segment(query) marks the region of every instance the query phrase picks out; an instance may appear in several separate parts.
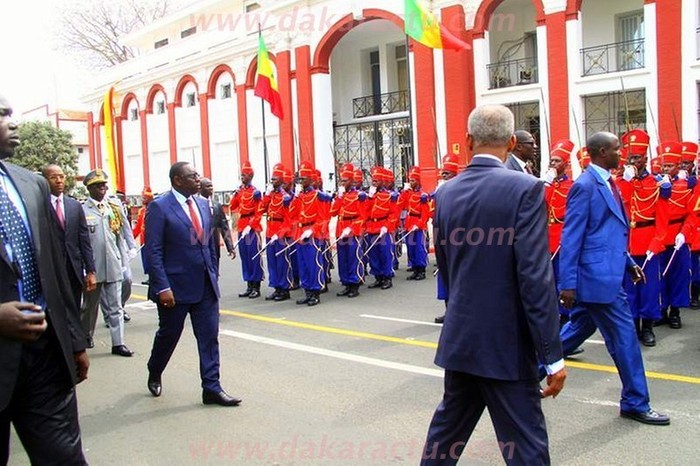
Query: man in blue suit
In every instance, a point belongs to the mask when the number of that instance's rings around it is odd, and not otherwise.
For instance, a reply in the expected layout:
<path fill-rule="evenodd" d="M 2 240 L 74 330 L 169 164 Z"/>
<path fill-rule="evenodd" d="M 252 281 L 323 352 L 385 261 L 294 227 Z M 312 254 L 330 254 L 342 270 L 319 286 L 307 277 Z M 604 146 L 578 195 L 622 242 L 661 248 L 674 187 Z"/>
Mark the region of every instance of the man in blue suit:
<path fill-rule="evenodd" d="M 623 288 L 623 280 L 626 269 L 635 283 L 645 278 L 643 272 L 628 253 L 628 223 L 619 192 L 610 171 L 618 167 L 620 152 L 620 142 L 614 134 L 601 132 L 593 135 L 586 142 L 592 163 L 576 181 L 568 194 L 566 216 L 561 242 L 559 287 L 561 304 L 572 310 L 569 322 L 562 328 L 561 335 L 564 354 L 568 355 L 599 329 L 618 370 L 622 383 L 620 410 L 621 416 L 651 425 L 668 425 L 670 418 L 651 409 L 648 390 L 641 353 L 633 320 Z"/>
<path fill-rule="evenodd" d="M 435 360 L 437 365 L 445 368 L 444 396 L 433 417 L 422 458 L 422 465 L 455 465 L 485 408 L 489 411 L 506 464 L 541 465 L 550 463 L 547 432 L 540 397 L 556 396 L 563 387 L 566 376 L 559 337 L 559 319 L 555 284 L 549 258 L 543 183 L 532 176 L 506 169 L 504 162 L 515 143 L 513 114 L 504 106 L 483 106 L 474 110 L 468 120 L 468 142 L 474 157 L 468 168 L 436 192 L 435 245 L 438 267 L 449 293 L 448 306 Z M 549 375 L 546 388 L 541 392 L 538 382 L 538 361 L 546 365 Z"/>
<path fill-rule="evenodd" d="M 158 306 L 159 324 L 148 365 L 149 375 L 147 385 L 153 396 L 160 396 L 162 389 L 161 376 L 180 338 L 186 316 L 190 316 L 199 351 L 203 404 L 218 404 L 224 406 L 237 406 L 242 400 L 229 396 L 220 385 L 218 330 L 219 332 L 219 289 L 217 281 L 218 271 L 216 252 L 217 245 L 212 239 L 213 228 L 211 211 L 206 201 L 196 195 L 200 189 L 200 177 L 191 164 L 177 161 L 169 170 L 172 190 L 150 203 L 146 215 L 146 246 L 150 267 L 148 296 Z"/>

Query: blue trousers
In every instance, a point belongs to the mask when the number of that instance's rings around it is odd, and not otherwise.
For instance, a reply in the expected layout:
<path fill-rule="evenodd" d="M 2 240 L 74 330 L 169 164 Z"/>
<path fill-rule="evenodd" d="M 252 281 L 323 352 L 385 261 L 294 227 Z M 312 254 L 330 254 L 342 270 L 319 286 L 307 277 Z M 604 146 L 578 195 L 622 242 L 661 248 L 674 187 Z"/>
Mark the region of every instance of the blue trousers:
<path fill-rule="evenodd" d="M 257 233 L 251 230 L 239 243 L 239 255 L 242 267 L 243 280 L 247 282 L 259 282 L 263 280 L 264 274 L 262 264 L 262 255 L 260 255 L 254 259 L 252 258 L 260 251 L 259 238 Z"/>
<path fill-rule="evenodd" d="M 656 320 L 661 319 L 660 270 L 660 259 L 656 254 L 645 264 L 646 256 L 633 256 L 634 260 L 641 268 L 644 264 L 644 271 L 647 283 L 641 282 L 634 284 L 628 274 L 625 274 L 624 285 L 628 303 L 633 317 L 645 319 Z"/>
<path fill-rule="evenodd" d="M 328 239 L 321 242 L 320 248 L 323 252 L 322 256 L 323 262 L 323 266 L 325 274 L 325 282 L 330 283 L 332 278 L 331 275 L 332 257 L 333 253 L 331 249 L 328 249 L 329 243 Z"/>
<path fill-rule="evenodd" d="M 446 301 L 448 300 L 449 294 L 446 286 L 445 285 L 444 281 L 442 280 L 440 272 L 438 272 L 437 277 L 437 299 L 440 300 Z"/>
<path fill-rule="evenodd" d="M 296 256 L 298 255 L 301 287 L 306 290 L 315 291 L 319 291 L 324 287 L 325 281 L 325 271 L 323 267 L 322 249 L 321 248 L 322 241 L 314 238 L 310 238 L 298 243 Z"/>
<path fill-rule="evenodd" d="M 683 245 L 676 253 L 666 275 L 661 277 L 661 287 L 662 307 L 665 308 L 669 306 L 676 307 L 688 307 L 690 303 L 690 281 L 691 277 L 690 252 L 687 245 Z M 674 251 L 673 247 L 668 247 L 665 251 L 660 254 L 660 267 L 662 273 L 668 265 Z"/>
<path fill-rule="evenodd" d="M 146 246 L 144 245 L 141 249 L 140 253 L 143 270 L 145 275 L 148 275 L 150 271 L 150 267 Z"/>
<path fill-rule="evenodd" d="M 359 238 L 350 236 L 342 239 L 337 243 L 338 257 L 338 271 L 341 284 L 345 286 L 353 284 L 358 284 L 363 281 L 364 273 L 364 266 L 362 262 L 362 250 Z"/>
<path fill-rule="evenodd" d="M 292 285 L 292 268 L 288 250 L 281 254 L 277 255 L 277 253 L 283 250 L 288 244 L 287 239 L 278 239 L 268 246 L 266 250 L 268 267 L 269 281 L 269 286 L 276 289 L 281 289 L 288 290 Z"/>
<path fill-rule="evenodd" d="M 391 235 L 387 233 L 374 244 L 379 236 L 378 234 L 367 235 L 369 246 L 374 245 L 368 254 L 371 274 L 377 277 L 383 277 L 390 278 L 394 276 L 393 264 L 394 254 L 394 247 Z"/>
<path fill-rule="evenodd" d="M 558 283 L 559 269 L 559 261 L 560 253 L 557 254 L 551 261 L 555 283 Z M 560 315 L 566 316 L 570 316 L 570 310 L 563 307 L 559 302 L 558 307 Z"/>
<path fill-rule="evenodd" d="M 164 371 L 179 341 L 187 314 L 190 315 L 193 330 L 197 343 L 199 355 L 200 374 L 203 388 L 217 393 L 221 391 L 220 378 L 220 362 L 218 336 L 219 330 L 219 300 L 210 285 L 208 285 L 200 302 L 189 304 L 176 303 L 173 308 L 165 308 L 157 303 L 159 324 L 154 340 L 151 355 L 147 365 L 149 372 L 159 375 Z"/>
<path fill-rule="evenodd" d="M 295 283 L 299 283 L 300 278 L 297 245 L 295 245 L 288 250 L 289 256 L 291 260 L 292 275 Z"/>
<path fill-rule="evenodd" d="M 691 283 L 696 286 L 700 285 L 700 252 L 691 252 Z"/>
<path fill-rule="evenodd" d="M 428 250 L 427 252 L 425 230 L 418 230 L 409 234 L 406 239 L 408 260 L 412 267 L 417 268 L 425 269 L 427 266 Z"/>
<path fill-rule="evenodd" d="M 561 328 L 561 338 L 564 356 L 569 355 L 599 328 L 609 353 L 616 365 L 622 384 L 622 388 L 620 406 L 621 410 L 632 412 L 645 412 L 649 410 L 649 395 L 641 352 L 631 312 L 624 292 L 622 288 L 613 302 L 608 304 L 578 302 L 572 310 L 569 321 Z"/>

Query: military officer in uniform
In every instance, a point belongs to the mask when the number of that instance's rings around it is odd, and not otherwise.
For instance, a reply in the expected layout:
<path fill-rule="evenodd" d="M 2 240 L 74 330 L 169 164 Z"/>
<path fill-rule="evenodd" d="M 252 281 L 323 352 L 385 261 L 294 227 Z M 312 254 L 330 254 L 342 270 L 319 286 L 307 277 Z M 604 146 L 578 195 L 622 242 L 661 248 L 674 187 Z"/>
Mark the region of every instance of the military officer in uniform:
<path fill-rule="evenodd" d="M 84 329 L 88 335 L 88 347 L 94 346 L 93 339 L 99 304 L 108 323 L 112 344 L 112 354 L 129 357 L 134 353 L 124 344 L 124 319 L 121 301 L 121 289 L 123 277 L 122 262 L 122 255 L 126 253 L 131 259 L 137 254 L 134 248 L 127 251 L 120 247 L 120 242 L 128 236 L 133 244 L 132 232 L 122 206 L 118 199 L 106 197 L 108 177 L 104 171 L 98 169 L 90 172 L 85 176 L 83 182 L 89 191 L 90 197 L 83 205 L 95 261 L 97 284 L 95 289 L 85 293 L 81 310 L 81 318 Z"/>

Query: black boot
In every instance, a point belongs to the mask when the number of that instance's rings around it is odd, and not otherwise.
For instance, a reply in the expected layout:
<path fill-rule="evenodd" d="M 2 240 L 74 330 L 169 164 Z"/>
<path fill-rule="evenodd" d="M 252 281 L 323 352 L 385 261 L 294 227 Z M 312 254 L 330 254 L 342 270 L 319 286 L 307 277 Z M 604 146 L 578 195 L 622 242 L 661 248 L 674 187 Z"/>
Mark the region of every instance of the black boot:
<path fill-rule="evenodd" d="M 375 282 L 368 286 L 369 289 L 381 288 L 385 280 L 383 276 L 376 276 Z"/>
<path fill-rule="evenodd" d="M 694 309 L 695 310 L 700 309 L 700 285 L 695 284 L 691 284 L 691 296 L 690 309 Z"/>
<path fill-rule="evenodd" d="M 383 290 L 385 290 L 390 288 L 393 286 L 392 283 L 392 279 L 388 277 L 385 277 L 383 283 L 382 283 L 380 288 Z"/>
<path fill-rule="evenodd" d="M 671 307 L 671 311 L 670 311 L 668 319 L 669 327 L 672 329 L 681 329 L 682 325 L 680 314 L 680 309 L 677 307 Z"/>
<path fill-rule="evenodd" d="M 271 294 L 265 297 L 265 300 L 268 301 L 272 301 L 276 300 L 276 299 L 279 294 L 281 290 L 282 289 L 276 288 L 275 287 L 275 291 Z"/>
<path fill-rule="evenodd" d="M 241 298 L 249 297 L 252 291 L 252 282 L 247 282 L 247 288 L 245 292 L 241 293 L 239 293 L 238 297 Z"/>
<path fill-rule="evenodd" d="M 655 335 L 653 331 L 653 321 L 649 319 L 642 319 L 641 324 L 641 341 L 644 346 L 649 347 L 655 347 L 656 343 Z"/>
<path fill-rule="evenodd" d="M 439 316 L 434 319 L 434 322 L 439 324 L 443 324 L 445 319 L 445 315 L 444 314 L 440 316 Z"/>
<path fill-rule="evenodd" d="M 261 296 L 260 289 L 261 282 L 257 281 L 259 282 L 251 282 L 251 291 L 248 297 L 250 299 L 255 299 Z"/>
<path fill-rule="evenodd" d="M 310 292 L 311 294 L 309 299 L 307 303 L 307 306 L 314 306 L 320 303 L 320 290 L 318 291 L 312 291 Z"/>
<path fill-rule="evenodd" d="M 344 289 L 336 294 L 336 296 L 342 297 L 343 296 L 348 296 L 348 293 L 349 295 L 351 289 L 351 285 L 346 285 Z"/>
<path fill-rule="evenodd" d="M 277 295 L 274 299 L 274 301 L 278 302 L 283 301 L 290 299 L 290 294 L 289 290 L 281 289 L 279 289 L 279 291 Z"/>
<path fill-rule="evenodd" d="M 424 280 L 426 276 L 425 273 L 425 269 L 416 267 L 414 270 L 413 274 L 411 276 L 407 277 L 407 280 Z"/>
<path fill-rule="evenodd" d="M 358 296 L 359 296 L 359 284 L 351 284 L 350 286 L 350 290 L 347 295 L 348 298 L 354 298 Z"/>
<path fill-rule="evenodd" d="M 663 308 L 661 312 L 661 317 L 659 320 L 655 321 L 653 325 L 656 326 L 666 325 L 669 324 L 668 309 L 669 308 Z"/>
<path fill-rule="evenodd" d="M 296 304 L 299 305 L 309 304 L 307 303 L 309 302 L 311 295 L 311 291 L 307 290 L 305 290 L 305 298 L 300 299 L 296 300 Z"/>
<path fill-rule="evenodd" d="M 328 287 L 327 282 L 326 285 L 325 283 L 323 287 L 319 292 L 320 294 L 327 293 L 328 291 Z"/>

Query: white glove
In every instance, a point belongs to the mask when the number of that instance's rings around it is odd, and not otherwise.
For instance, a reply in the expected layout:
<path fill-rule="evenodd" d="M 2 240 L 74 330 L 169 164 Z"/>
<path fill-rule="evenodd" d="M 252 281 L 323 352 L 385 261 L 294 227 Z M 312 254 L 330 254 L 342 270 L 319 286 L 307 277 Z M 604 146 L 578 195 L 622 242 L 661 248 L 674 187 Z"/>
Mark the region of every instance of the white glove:
<path fill-rule="evenodd" d="M 547 183 L 551 184 L 554 180 L 556 177 L 557 173 L 555 169 L 554 168 L 550 168 L 545 172 L 544 177 L 544 181 Z"/>
<path fill-rule="evenodd" d="M 138 253 L 138 249 L 134 248 L 130 248 L 128 252 L 129 259 L 134 259 L 137 255 Z"/>
<path fill-rule="evenodd" d="M 241 237 L 243 237 L 249 234 L 251 230 L 251 227 L 247 225 L 241 233 Z"/>
<path fill-rule="evenodd" d="M 337 191 L 337 196 L 341 199 L 345 192 L 345 188 L 344 186 L 340 186 Z"/>
<path fill-rule="evenodd" d="M 311 237 L 313 233 L 313 231 L 312 229 L 308 229 L 303 232 L 301 236 L 301 239 L 307 239 Z"/>
<path fill-rule="evenodd" d="M 276 235 L 274 235 L 270 238 L 270 242 L 274 242 L 278 240 L 278 235 L 274 234 Z"/>
<path fill-rule="evenodd" d="M 410 232 L 416 231 L 420 229 L 419 228 L 417 225 L 415 225 L 411 228 Z"/>
<path fill-rule="evenodd" d="M 268 184 L 266 188 L 266 192 L 265 192 L 268 196 L 274 191 L 274 187 L 271 183 L 269 184 Z"/>
<path fill-rule="evenodd" d="M 632 165 L 625 165 L 622 178 L 626 181 L 628 182 L 632 180 L 636 175 L 636 171 L 634 166 Z"/>
<path fill-rule="evenodd" d="M 377 188 L 375 186 L 371 186 L 368 193 L 369 197 L 373 197 L 376 193 L 377 192 Z"/>
<path fill-rule="evenodd" d="M 684 245 L 686 241 L 685 237 L 683 233 L 678 233 L 675 238 L 675 243 L 674 247 L 677 251 L 678 250 Z"/>
<path fill-rule="evenodd" d="M 647 250 L 649 251 L 646 251 L 646 259 L 647 261 L 652 259 L 654 255 L 654 254 L 651 250 Z"/>
<path fill-rule="evenodd" d="M 383 226 L 380 230 L 380 236 L 383 236 L 388 233 L 388 231 L 387 227 Z"/>
<path fill-rule="evenodd" d="M 661 185 L 666 187 L 671 186 L 671 182 L 670 178 L 668 174 L 664 174 L 661 179 Z"/>
<path fill-rule="evenodd" d="M 295 187 L 294 192 L 296 196 L 300 195 L 302 193 L 303 189 L 301 184 L 296 184 Z"/>
<path fill-rule="evenodd" d="M 685 170 L 679 170 L 678 174 L 678 178 L 681 180 L 687 180 L 688 178 L 688 172 Z"/>
<path fill-rule="evenodd" d="M 352 230 L 350 227 L 346 227 L 342 232 L 341 234 L 341 238 L 344 238 L 350 236 L 351 232 L 352 234 Z"/>
<path fill-rule="evenodd" d="M 404 183 L 404 188 L 402 189 L 406 190 L 410 190 L 411 188 L 410 183 Z"/>

